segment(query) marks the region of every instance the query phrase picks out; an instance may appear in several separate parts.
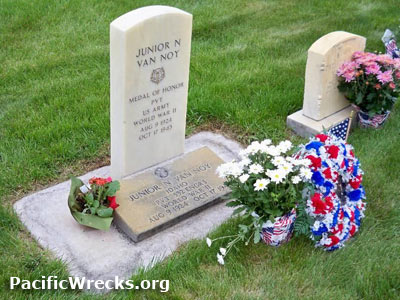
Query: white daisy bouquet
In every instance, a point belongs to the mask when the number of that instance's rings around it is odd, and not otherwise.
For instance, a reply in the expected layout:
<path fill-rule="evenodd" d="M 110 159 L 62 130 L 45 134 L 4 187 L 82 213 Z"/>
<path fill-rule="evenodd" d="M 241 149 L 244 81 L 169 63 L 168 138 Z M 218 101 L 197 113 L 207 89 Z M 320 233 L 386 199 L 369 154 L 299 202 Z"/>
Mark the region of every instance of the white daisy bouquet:
<path fill-rule="evenodd" d="M 224 264 L 224 258 L 238 241 L 242 241 L 247 245 L 252 240 L 257 244 L 262 238 L 267 244 L 277 246 L 284 241 L 279 235 L 280 230 L 274 231 L 274 225 L 291 225 L 290 231 L 293 231 L 294 224 L 296 217 L 296 205 L 301 202 L 305 197 L 304 193 L 310 185 L 312 173 L 309 167 L 311 161 L 307 159 L 300 159 L 293 155 L 292 144 L 288 139 L 274 146 L 268 138 L 261 142 L 255 141 L 240 153 L 240 161 L 235 161 L 223 164 L 216 169 L 219 176 L 226 179 L 225 184 L 231 189 L 230 200 L 226 206 L 237 207 L 233 213 L 241 218 L 241 223 L 237 234 L 212 240 L 207 238 L 207 243 L 210 247 L 212 242 L 219 239 L 232 238 L 226 247 L 219 250 L 217 257 L 220 264 Z"/>

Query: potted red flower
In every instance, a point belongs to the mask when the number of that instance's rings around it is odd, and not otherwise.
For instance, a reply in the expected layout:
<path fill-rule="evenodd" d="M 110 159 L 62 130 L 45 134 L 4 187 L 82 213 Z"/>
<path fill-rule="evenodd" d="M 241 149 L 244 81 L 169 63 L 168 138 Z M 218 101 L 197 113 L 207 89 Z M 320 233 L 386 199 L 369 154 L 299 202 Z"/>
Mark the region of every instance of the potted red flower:
<path fill-rule="evenodd" d="M 119 206 L 116 202 L 116 193 L 119 189 L 120 185 L 118 181 L 112 181 L 111 177 L 106 178 L 94 177 L 89 180 L 89 185 L 84 184 L 84 182 L 75 177 L 71 177 L 71 187 L 68 199 L 68 204 L 72 215 L 77 222 L 82 225 L 102 230 L 108 230 L 113 219 L 113 211 Z"/>

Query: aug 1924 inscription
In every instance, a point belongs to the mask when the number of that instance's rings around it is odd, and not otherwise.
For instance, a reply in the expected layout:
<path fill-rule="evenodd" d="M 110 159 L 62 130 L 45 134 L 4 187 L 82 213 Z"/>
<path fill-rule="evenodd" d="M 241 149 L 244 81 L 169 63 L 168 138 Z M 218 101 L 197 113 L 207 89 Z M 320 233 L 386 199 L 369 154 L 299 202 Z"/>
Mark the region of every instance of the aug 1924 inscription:
<path fill-rule="evenodd" d="M 139 175 L 131 179 L 121 181 L 121 188 L 117 195 L 117 202 L 121 205 L 117 208 L 115 220 L 118 226 L 123 230 L 136 242 L 148 237 L 178 222 L 219 201 L 220 197 L 228 193 L 228 188 L 223 185 L 223 180 L 215 174 L 216 167 L 224 162 L 216 154 L 205 146 L 180 158 L 168 165 Z"/>

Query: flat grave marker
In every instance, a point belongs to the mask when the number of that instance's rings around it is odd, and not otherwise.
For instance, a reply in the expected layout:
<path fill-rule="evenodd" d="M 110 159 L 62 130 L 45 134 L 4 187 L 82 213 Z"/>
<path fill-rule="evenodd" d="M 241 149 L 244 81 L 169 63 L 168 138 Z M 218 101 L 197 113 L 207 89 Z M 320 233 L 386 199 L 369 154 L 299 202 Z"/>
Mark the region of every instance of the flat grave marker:
<path fill-rule="evenodd" d="M 220 197 L 228 192 L 228 188 L 223 184 L 223 180 L 215 175 L 215 168 L 224 161 L 206 146 L 184 156 L 167 165 L 155 169 L 136 176 L 131 179 L 121 181 L 121 189 L 117 194 L 117 198 L 120 205 L 116 210 L 115 223 L 136 242 L 142 240 L 159 231 L 173 225 L 182 220 L 220 201 Z"/>

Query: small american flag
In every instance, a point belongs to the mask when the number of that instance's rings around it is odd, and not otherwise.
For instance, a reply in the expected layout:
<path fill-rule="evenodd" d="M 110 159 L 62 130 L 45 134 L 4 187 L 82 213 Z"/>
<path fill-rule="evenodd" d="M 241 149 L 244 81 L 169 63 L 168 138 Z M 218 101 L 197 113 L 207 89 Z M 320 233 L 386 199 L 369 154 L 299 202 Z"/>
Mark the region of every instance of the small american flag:
<path fill-rule="evenodd" d="M 348 118 L 343 121 L 335 125 L 328 130 L 328 134 L 332 135 L 340 139 L 345 140 L 346 140 L 346 136 L 347 134 L 348 128 L 350 125 L 350 118 Z"/>

